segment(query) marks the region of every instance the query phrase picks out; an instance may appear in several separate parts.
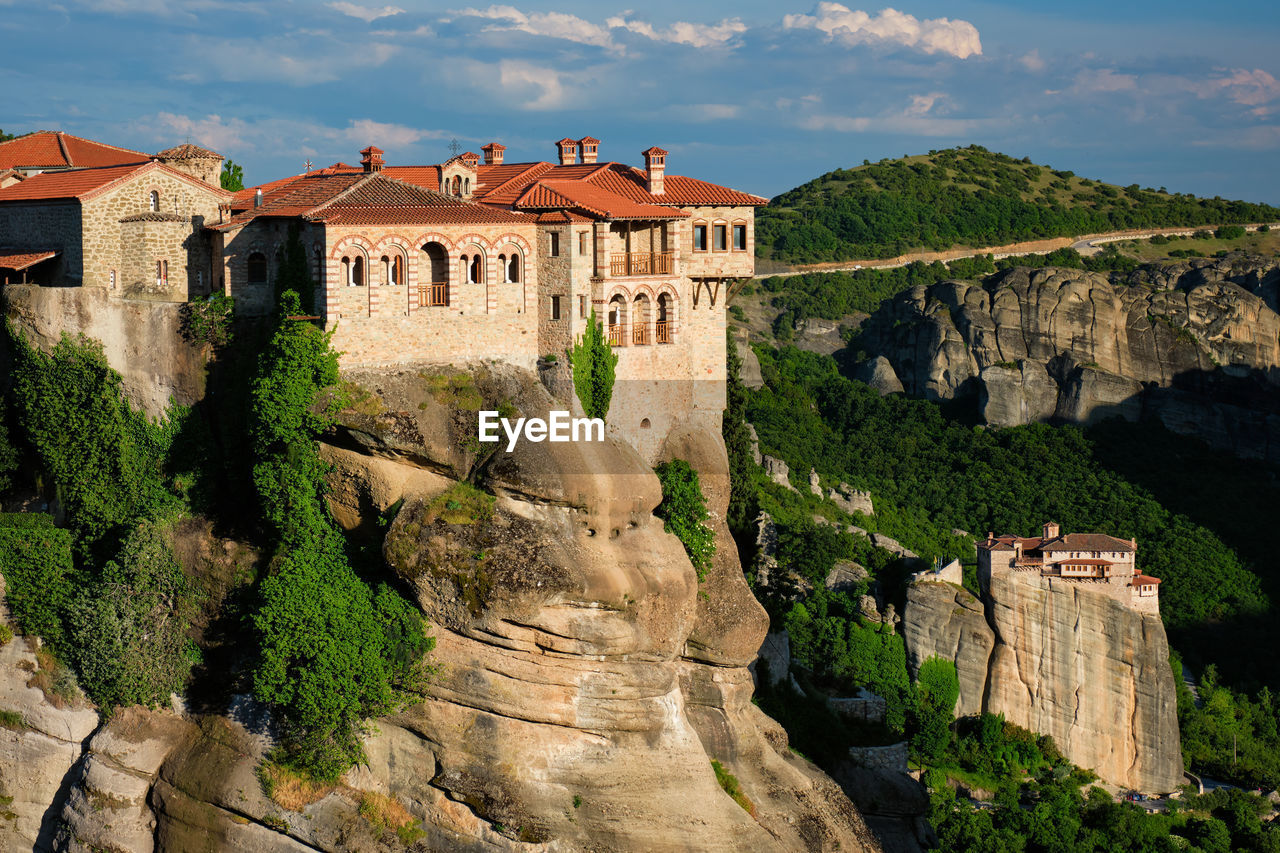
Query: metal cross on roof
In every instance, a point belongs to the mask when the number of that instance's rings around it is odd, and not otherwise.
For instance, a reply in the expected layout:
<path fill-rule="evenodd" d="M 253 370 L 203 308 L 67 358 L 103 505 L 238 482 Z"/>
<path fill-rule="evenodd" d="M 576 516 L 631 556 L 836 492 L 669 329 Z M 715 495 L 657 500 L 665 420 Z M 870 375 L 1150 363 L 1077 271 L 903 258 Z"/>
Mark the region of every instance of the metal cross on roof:
<path fill-rule="evenodd" d="M 304 162 L 304 166 L 307 173 L 311 171 L 313 165 L 309 158 Z"/>
<path fill-rule="evenodd" d="M 462 147 L 456 138 L 453 138 L 450 143 L 449 147 L 452 156 L 456 156 L 461 148 Z"/>

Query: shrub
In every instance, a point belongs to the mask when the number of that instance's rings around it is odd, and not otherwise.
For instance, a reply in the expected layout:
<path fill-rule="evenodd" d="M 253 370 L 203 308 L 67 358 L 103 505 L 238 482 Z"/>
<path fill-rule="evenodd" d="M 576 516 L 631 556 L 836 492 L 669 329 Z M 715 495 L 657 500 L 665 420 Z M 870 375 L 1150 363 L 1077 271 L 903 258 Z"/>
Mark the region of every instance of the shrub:
<path fill-rule="evenodd" d="M 390 831 L 395 833 L 402 844 L 410 845 L 425 835 L 418 823 L 399 801 L 391 797 L 375 792 L 365 792 L 361 798 L 359 814 L 380 834 Z"/>
<path fill-rule="evenodd" d="M 80 579 L 73 566 L 71 553 L 72 539 L 69 531 L 54 527 L 33 527 L 27 528 L 0 527 L 0 573 L 6 582 L 5 595 L 16 624 L 24 634 L 39 636 L 50 646 L 66 651 L 63 625 Z"/>
<path fill-rule="evenodd" d="M 430 523 L 438 518 L 450 524 L 471 524 L 491 518 L 495 497 L 464 481 L 459 481 L 436 498 L 427 506 L 424 521 Z"/>
<path fill-rule="evenodd" d="M 180 310 L 180 331 L 184 339 L 192 343 L 206 343 L 217 349 L 226 345 L 231 341 L 234 309 L 234 298 L 215 292 L 204 299 L 185 303 Z"/>
<path fill-rule="evenodd" d="M 715 553 L 714 531 L 705 524 L 709 516 L 697 473 L 685 460 L 678 459 L 658 465 L 655 470 L 661 483 L 663 498 L 654 514 L 664 520 L 664 529 L 680 539 L 700 581 L 704 580 Z"/>
<path fill-rule="evenodd" d="M 605 418 L 608 412 L 611 399 L 618 357 L 606 339 L 602 326 L 593 310 L 582 339 L 569 350 L 568 354 L 573 374 L 575 392 L 587 416 L 593 418 Z"/>
<path fill-rule="evenodd" d="M 335 790 L 335 786 L 317 781 L 305 773 L 268 761 L 259 766 L 258 775 L 264 794 L 278 805 L 290 811 L 299 812 L 307 806 L 320 800 Z"/>
<path fill-rule="evenodd" d="M 196 648 L 188 636 L 195 609 L 194 595 L 172 549 L 166 528 L 150 520 L 139 524 L 129 535 L 116 559 L 106 564 L 96 582 L 82 592 L 71 609 L 71 640 L 82 686 L 99 706 L 155 705 L 167 702 L 171 693 L 183 690 L 196 656 Z"/>
<path fill-rule="evenodd" d="M 0 728 L 8 729 L 12 731 L 19 732 L 26 731 L 28 727 L 22 714 L 17 711 L 5 709 L 0 709 Z"/>
<path fill-rule="evenodd" d="M 1215 236 L 1219 239 L 1229 240 L 1238 239 L 1244 237 L 1246 232 L 1244 227 L 1239 225 L 1224 225 L 1215 230 Z"/>
<path fill-rule="evenodd" d="M 0 648 L 6 645 L 13 640 L 13 632 L 9 625 L 0 622 Z"/>

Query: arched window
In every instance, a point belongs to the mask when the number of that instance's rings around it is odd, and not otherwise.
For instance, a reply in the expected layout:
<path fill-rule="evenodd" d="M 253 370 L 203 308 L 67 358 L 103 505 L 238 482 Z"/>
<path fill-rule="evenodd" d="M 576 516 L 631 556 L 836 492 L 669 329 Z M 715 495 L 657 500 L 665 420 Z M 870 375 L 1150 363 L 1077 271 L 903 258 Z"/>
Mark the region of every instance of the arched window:
<path fill-rule="evenodd" d="M 382 280 L 385 284 L 389 285 L 393 284 L 392 277 L 391 260 L 389 256 L 384 255 L 381 257 L 382 271 Z"/>
<path fill-rule="evenodd" d="M 674 325 L 673 321 L 674 317 L 673 301 L 670 295 L 664 292 L 657 297 L 657 311 L 655 327 L 656 344 L 667 344 L 672 343 L 672 332 Z"/>
<path fill-rule="evenodd" d="M 157 190 L 152 190 L 149 194 L 149 210 L 153 212 L 159 211 L 159 194 Z"/>
<path fill-rule="evenodd" d="M 418 285 L 418 307 L 447 305 L 449 272 L 447 252 L 440 243 L 430 242 L 421 247 L 419 258 Z"/>
<path fill-rule="evenodd" d="M 469 270 L 469 283 L 482 283 L 484 279 L 483 276 L 483 267 L 481 255 L 477 253 L 472 258 Z"/>
<path fill-rule="evenodd" d="M 265 284 L 267 281 L 267 261 L 265 255 L 260 252 L 255 252 L 249 255 L 247 263 L 247 279 L 249 284 Z"/>
<path fill-rule="evenodd" d="M 365 283 L 365 265 L 363 256 L 357 255 L 353 260 L 351 264 L 351 273 L 350 286 L 363 286 Z"/>
<path fill-rule="evenodd" d="M 341 266 L 341 270 L 342 280 L 347 286 L 351 286 L 351 259 L 348 257 L 343 257 L 340 262 Z"/>
<path fill-rule="evenodd" d="M 631 320 L 632 328 L 632 344 L 637 345 L 647 345 L 651 343 L 649 324 L 649 315 L 650 301 L 646 295 L 642 293 L 635 297 L 633 305 L 633 312 Z"/>
<path fill-rule="evenodd" d="M 470 179 L 471 178 L 467 177 L 464 182 L 464 194 L 469 195 L 471 191 L 470 188 Z"/>
<path fill-rule="evenodd" d="M 453 195 L 457 196 L 461 195 L 461 176 L 456 174 L 453 178 Z"/>
<path fill-rule="evenodd" d="M 392 257 L 391 284 L 398 286 L 405 284 L 405 274 L 403 257 L 398 252 Z"/>
<path fill-rule="evenodd" d="M 626 313 L 627 305 L 625 297 L 619 294 L 611 298 L 608 307 L 607 319 L 608 327 L 607 331 L 609 344 L 613 346 L 623 346 L 626 327 Z"/>
<path fill-rule="evenodd" d="M 501 282 L 506 283 L 509 281 L 508 276 L 509 269 L 507 265 L 507 256 L 504 254 L 498 254 L 498 266 L 501 278 L 500 277 Z"/>
<path fill-rule="evenodd" d="M 520 257 L 518 253 L 513 252 L 508 261 L 507 280 L 510 282 L 521 282 Z"/>

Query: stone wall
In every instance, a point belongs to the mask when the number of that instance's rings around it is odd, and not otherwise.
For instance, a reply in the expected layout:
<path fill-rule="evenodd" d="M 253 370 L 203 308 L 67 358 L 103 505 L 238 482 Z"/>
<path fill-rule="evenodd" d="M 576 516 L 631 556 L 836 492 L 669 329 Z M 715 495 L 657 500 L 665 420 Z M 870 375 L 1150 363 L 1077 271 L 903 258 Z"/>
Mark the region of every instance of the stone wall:
<path fill-rule="evenodd" d="M 0 246 L 22 250 L 58 250 L 61 254 L 56 260 L 31 270 L 30 275 L 40 274 L 40 283 L 77 285 L 81 283 L 83 274 L 83 257 L 80 244 L 81 210 L 76 201 L 62 202 L 0 203 Z M 13 280 L 21 281 L 20 272 Z M 52 266 L 51 270 L 45 272 L 45 266 Z"/>
<path fill-rule="evenodd" d="M 849 760 L 859 766 L 871 769 L 902 772 L 907 773 L 908 750 L 906 741 L 894 744 L 882 746 L 850 747 L 849 752 Z"/>
<path fill-rule="evenodd" d="M 154 291 L 154 264 L 156 260 L 169 260 L 169 283 L 175 291 L 194 292 L 197 271 L 205 281 L 211 277 L 203 225 L 218 222 L 218 204 L 227 194 L 213 187 L 196 185 L 187 176 L 180 177 L 158 167 L 140 172 L 121 185 L 82 202 L 83 281 L 83 285 L 109 288 L 113 269 L 119 278 L 123 271 L 140 262 L 151 270 L 148 276 L 136 276 L 139 281 L 149 281 Z M 187 224 L 180 240 L 175 227 L 149 235 L 139 243 L 136 229 L 120 220 L 150 212 L 149 195 L 154 190 L 159 196 L 159 213 L 181 216 Z M 173 252 L 173 257 L 144 256 L 149 251 Z"/>
<path fill-rule="evenodd" d="M 754 207 L 686 207 L 693 215 L 688 219 L 679 220 L 675 226 L 675 244 L 681 253 L 682 270 L 687 276 L 703 276 L 747 277 L 754 274 Z M 729 227 L 727 249 L 723 251 L 713 251 L 712 225 L 718 222 L 724 223 Z M 708 248 L 705 252 L 693 250 L 693 223 L 705 223 L 708 227 Z M 734 222 L 747 224 L 747 241 L 745 251 L 732 249 L 732 226 Z"/>

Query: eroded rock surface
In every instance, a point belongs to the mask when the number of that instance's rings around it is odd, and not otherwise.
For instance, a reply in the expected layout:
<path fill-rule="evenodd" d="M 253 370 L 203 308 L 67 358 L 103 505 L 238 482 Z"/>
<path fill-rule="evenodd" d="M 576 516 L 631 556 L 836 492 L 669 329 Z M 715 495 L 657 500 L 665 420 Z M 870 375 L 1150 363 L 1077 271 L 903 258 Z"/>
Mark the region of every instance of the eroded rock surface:
<path fill-rule="evenodd" d="M 986 619 L 982 602 L 963 588 L 950 583 L 925 580 L 913 583 L 908 587 L 903 619 L 903 636 L 908 652 L 908 662 L 913 675 L 924 660 L 934 656 L 954 661 L 961 690 L 956 710 L 959 716 L 975 714 L 982 712 L 990 659 L 995 643 L 995 636 Z"/>
<path fill-rule="evenodd" d="M 915 288 L 886 303 L 864 326 L 860 344 L 872 355 L 862 374 L 877 376 L 877 388 L 893 387 L 889 372 L 911 394 L 941 401 L 973 394 L 987 423 L 1003 426 L 1057 419 L 1088 424 L 1114 415 L 1133 420 L 1145 415 L 1159 417 L 1170 429 L 1194 434 L 1242 454 L 1280 460 L 1280 317 L 1276 298 L 1280 269 L 1273 260 L 1235 255 L 1220 259 L 1192 260 L 1119 276 L 1057 268 L 1013 268 L 982 284 L 954 280 Z"/>

